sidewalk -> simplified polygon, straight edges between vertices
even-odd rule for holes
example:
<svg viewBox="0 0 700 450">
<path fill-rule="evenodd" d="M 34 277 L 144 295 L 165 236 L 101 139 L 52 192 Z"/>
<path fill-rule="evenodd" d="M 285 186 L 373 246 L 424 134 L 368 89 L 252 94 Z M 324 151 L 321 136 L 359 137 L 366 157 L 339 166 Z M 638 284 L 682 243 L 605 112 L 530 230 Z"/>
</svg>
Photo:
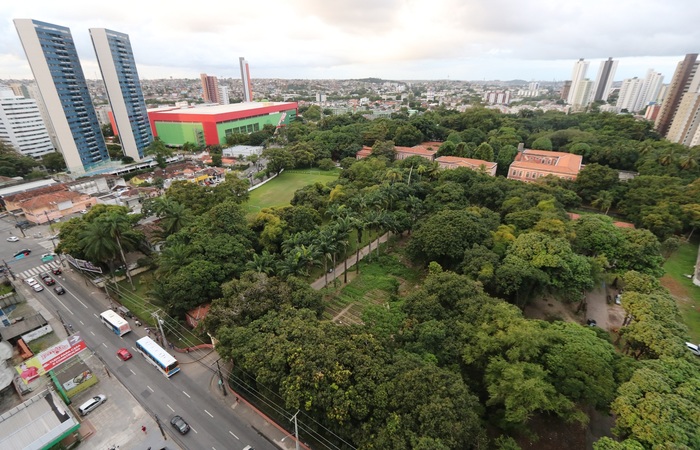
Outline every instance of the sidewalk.
<svg viewBox="0 0 700 450">
<path fill-rule="evenodd" d="M 228 405 L 240 419 L 249 425 L 264 438 L 277 447 L 282 450 L 296 450 L 296 442 L 293 431 L 287 431 L 253 406 L 224 383 L 227 389 L 227 396 L 223 395 L 222 387 L 219 384 L 219 376 L 214 372 L 210 381 L 209 388 L 212 398 L 213 398 Z M 311 450 L 308 446 L 299 441 L 299 449 Z M 293 424 L 289 421 L 289 429 L 293 430 Z"/>
<path fill-rule="evenodd" d="M 338 265 L 327 275 L 329 285 L 333 280 L 342 276 L 345 269 L 345 264 L 342 262 Z M 378 245 L 387 241 L 391 234 L 392 233 L 386 233 L 370 243 L 372 251 L 376 251 L 377 245 Z M 318 290 L 323 289 L 326 285 L 326 276 L 324 275 L 311 284 L 311 288 Z M 353 253 L 350 257 L 347 258 L 347 262 L 348 272 L 357 262 L 357 253 Z M 361 260 L 370 253 L 370 245 L 367 245 L 360 250 L 359 254 Z"/>
</svg>

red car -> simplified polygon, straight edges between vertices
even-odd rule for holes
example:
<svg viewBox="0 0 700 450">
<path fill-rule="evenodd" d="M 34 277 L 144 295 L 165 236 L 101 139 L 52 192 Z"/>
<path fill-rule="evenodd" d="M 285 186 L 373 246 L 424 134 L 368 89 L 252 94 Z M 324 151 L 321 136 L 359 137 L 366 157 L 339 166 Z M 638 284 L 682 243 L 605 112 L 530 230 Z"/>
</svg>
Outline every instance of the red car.
<svg viewBox="0 0 700 450">
<path fill-rule="evenodd" d="M 125 348 L 122 348 L 117 351 L 117 356 L 124 361 L 128 360 L 128 359 L 132 358 L 132 354 Z"/>
<path fill-rule="evenodd" d="M 53 267 L 52 272 L 54 275 L 58 275 L 62 273 L 61 269 L 59 268 L 54 268 Z"/>
<path fill-rule="evenodd" d="M 44 283 L 48 286 L 54 285 L 55 284 L 55 280 L 53 278 L 49 277 L 44 277 L 46 278 L 43 278 Z"/>
</svg>

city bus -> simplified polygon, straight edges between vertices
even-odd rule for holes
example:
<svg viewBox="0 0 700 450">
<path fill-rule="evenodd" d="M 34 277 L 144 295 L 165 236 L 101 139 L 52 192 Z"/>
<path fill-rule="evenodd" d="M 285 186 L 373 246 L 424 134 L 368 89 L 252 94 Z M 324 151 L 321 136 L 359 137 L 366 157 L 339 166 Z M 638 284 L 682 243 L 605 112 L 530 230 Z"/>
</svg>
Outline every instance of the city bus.
<svg viewBox="0 0 700 450">
<path fill-rule="evenodd" d="M 180 371 L 179 363 L 175 358 L 149 337 L 144 337 L 136 341 L 136 347 L 138 351 L 166 377 L 170 377 Z"/>
<path fill-rule="evenodd" d="M 120 337 L 127 333 L 131 331 L 129 323 L 119 315 L 115 312 L 111 310 L 107 310 L 100 314 L 101 321 L 116 334 Z"/>
</svg>

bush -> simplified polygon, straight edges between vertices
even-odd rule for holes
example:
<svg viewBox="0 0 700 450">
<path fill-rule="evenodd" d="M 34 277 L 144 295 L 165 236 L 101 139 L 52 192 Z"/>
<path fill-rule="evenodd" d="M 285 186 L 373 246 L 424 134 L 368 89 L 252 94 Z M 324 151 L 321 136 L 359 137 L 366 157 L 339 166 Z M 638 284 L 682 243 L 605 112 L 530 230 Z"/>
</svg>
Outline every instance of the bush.
<svg viewBox="0 0 700 450">
<path fill-rule="evenodd" d="M 329 158 L 325 158 L 318 161 L 318 167 L 320 170 L 327 171 L 331 170 L 335 168 L 335 163 Z"/>
</svg>

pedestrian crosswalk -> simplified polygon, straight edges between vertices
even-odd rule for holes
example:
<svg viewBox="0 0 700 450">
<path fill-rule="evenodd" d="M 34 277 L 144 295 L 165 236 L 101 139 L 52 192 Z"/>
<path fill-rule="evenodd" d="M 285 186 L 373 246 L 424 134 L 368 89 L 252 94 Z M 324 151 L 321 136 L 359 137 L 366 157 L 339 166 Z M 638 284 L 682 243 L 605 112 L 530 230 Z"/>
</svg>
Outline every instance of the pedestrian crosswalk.
<svg viewBox="0 0 700 450">
<path fill-rule="evenodd" d="M 37 276 L 42 273 L 46 272 L 50 272 L 53 268 L 61 267 L 57 261 L 52 261 L 52 262 L 40 265 L 31 269 L 26 270 L 17 274 L 16 275 L 24 279 Z"/>
</svg>

